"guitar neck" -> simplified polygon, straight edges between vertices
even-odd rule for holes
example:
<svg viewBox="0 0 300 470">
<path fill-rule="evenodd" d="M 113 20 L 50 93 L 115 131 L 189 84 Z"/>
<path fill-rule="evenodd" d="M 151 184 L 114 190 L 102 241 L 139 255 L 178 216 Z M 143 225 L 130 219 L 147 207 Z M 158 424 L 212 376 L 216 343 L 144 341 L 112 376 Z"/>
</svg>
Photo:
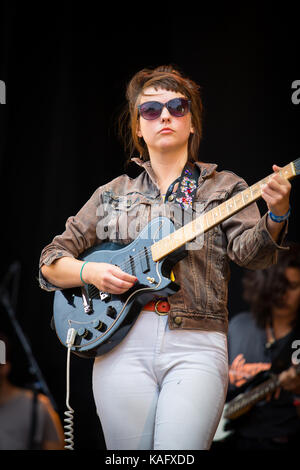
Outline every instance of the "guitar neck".
<svg viewBox="0 0 300 470">
<path fill-rule="evenodd" d="M 227 419 L 233 419 L 243 414 L 244 409 L 246 411 L 252 406 L 256 403 L 261 400 L 269 393 L 274 391 L 278 385 L 278 375 L 268 380 L 262 384 L 234 399 L 228 404 L 226 408 L 226 412 L 224 417 Z"/>
<path fill-rule="evenodd" d="M 253 405 L 264 398 L 269 393 L 273 392 L 279 385 L 279 375 L 275 375 L 269 379 L 261 384 L 255 387 L 251 390 L 240 395 L 239 395 L 230 402 L 228 404 L 226 408 L 226 412 L 224 416 L 227 419 L 234 419 L 242 414 L 246 411 Z M 299 375 L 300 373 L 300 365 L 297 365 L 296 370 L 296 374 Z"/>
<path fill-rule="evenodd" d="M 261 197 L 263 185 L 270 181 L 274 174 L 273 173 L 263 179 L 220 204 L 216 207 L 196 218 L 179 229 L 160 240 L 156 242 L 151 246 L 152 256 L 154 261 L 158 261 L 198 236 L 206 232 L 257 200 Z M 300 158 L 295 161 L 291 162 L 280 170 L 281 175 L 288 180 L 299 174 Z"/>
</svg>

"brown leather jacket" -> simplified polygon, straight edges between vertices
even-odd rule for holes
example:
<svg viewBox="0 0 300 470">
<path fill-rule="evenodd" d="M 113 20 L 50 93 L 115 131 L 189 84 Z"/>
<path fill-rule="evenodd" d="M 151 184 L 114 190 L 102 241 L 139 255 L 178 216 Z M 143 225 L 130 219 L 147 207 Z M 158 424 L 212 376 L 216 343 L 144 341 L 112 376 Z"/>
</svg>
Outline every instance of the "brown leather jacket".
<svg viewBox="0 0 300 470">
<path fill-rule="evenodd" d="M 168 298 L 171 308 L 169 314 L 169 328 L 197 329 L 222 332 L 226 333 L 228 325 L 227 293 L 230 274 L 229 265 L 230 260 L 248 269 L 260 269 L 265 268 L 276 262 L 277 249 L 283 249 L 280 245 L 287 231 L 286 225 L 279 242 L 274 242 L 266 227 L 266 214 L 261 218 L 257 205 L 253 203 L 208 231 L 197 242 L 192 242 L 187 256 L 176 264 L 173 270 L 176 282 L 181 286 L 180 290 Z M 180 224 L 176 215 L 178 204 L 173 204 L 172 197 L 164 203 L 149 161 L 145 163 L 136 158 L 132 160 L 145 169 L 138 177 L 133 179 L 124 174 L 97 189 L 88 201 L 76 215 L 68 218 L 65 231 L 54 238 L 52 242 L 43 249 L 40 260 L 40 267 L 44 264 L 49 265 L 55 260 L 63 256 L 77 257 L 87 249 L 104 241 L 130 243 L 150 220 L 159 214 L 168 214 L 173 220 L 177 228 Z M 230 171 L 216 171 L 218 165 L 196 162 L 200 170 L 197 190 L 193 205 L 197 213 L 206 212 L 248 187 L 245 181 Z M 46 290 L 51 291 L 58 288 L 45 280 L 40 272 L 40 286 Z"/>
</svg>

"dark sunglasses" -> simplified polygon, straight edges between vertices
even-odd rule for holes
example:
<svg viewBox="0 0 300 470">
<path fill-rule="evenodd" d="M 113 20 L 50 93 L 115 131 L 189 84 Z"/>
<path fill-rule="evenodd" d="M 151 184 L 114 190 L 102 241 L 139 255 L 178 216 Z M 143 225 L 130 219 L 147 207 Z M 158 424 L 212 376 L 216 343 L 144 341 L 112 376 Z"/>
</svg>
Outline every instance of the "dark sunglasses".
<svg viewBox="0 0 300 470">
<path fill-rule="evenodd" d="M 149 101 L 142 104 L 138 106 L 139 113 L 144 119 L 149 120 L 153 120 L 158 118 L 161 114 L 164 107 L 166 107 L 171 115 L 175 117 L 182 117 L 190 111 L 190 107 L 191 101 L 187 99 L 183 98 L 174 98 L 165 103 L 163 103 L 156 101 Z"/>
</svg>

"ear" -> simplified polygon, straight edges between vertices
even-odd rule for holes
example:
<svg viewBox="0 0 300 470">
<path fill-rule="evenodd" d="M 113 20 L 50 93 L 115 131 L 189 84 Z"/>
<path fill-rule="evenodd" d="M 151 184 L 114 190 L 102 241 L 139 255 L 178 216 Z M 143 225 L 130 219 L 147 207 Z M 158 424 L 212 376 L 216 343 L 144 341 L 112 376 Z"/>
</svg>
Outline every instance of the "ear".
<svg viewBox="0 0 300 470">
<path fill-rule="evenodd" d="M 193 125 L 193 120 L 191 117 L 190 128 L 190 133 L 193 134 L 195 133 L 195 129 Z"/>
<path fill-rule="evenodd" d="M 142 133 L 140 129 L 140 125 L 138 120 L 136 127 L 136 135 L 141 138 L 143 137 Z"/>
</svg>

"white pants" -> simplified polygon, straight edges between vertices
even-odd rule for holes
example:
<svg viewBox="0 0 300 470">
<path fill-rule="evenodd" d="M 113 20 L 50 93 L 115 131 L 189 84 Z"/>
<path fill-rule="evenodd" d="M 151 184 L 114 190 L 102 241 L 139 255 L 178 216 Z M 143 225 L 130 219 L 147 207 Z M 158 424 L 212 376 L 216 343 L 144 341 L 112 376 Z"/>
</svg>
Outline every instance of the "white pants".
<svg viewBox="0 0 300 470">
<path fill-rule="evenodd" d="M 198 450 L 209 449 L 221 416 L 226 395 L 228 378 L 227 339 L 225 334 L 195 330 L 169 330 L 166 316 L 159 316 L 154 312 L 142 311 L 128 335 L 111 351 L 95 360 L 93 372 L 93 389 L 97 412 L 99 416 L 108 450 L 135 450 L 144 449 L 176 450 Z"/>
</svg>

